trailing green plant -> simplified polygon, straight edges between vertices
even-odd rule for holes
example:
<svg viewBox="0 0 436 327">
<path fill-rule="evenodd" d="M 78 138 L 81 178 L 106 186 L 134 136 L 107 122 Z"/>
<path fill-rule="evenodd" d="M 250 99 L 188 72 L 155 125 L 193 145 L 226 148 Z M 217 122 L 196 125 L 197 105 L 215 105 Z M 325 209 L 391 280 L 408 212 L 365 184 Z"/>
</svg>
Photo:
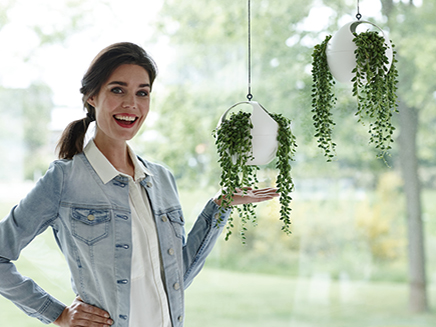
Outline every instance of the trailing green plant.
<svg viewBox="0 0 436 327">
<path fill-rule="evenodd" d="M 369 31 L 358 34 L 354 33 L 353 41 L 357 47 L 355 52 L 356 60 L 356 66 L 352 72 L 354 76 L 352 80 L 352 95 L 356 97 L 358 122 L 363 123 L 368 120 L 370 137 L 369 142 L 375 144 L 375 148 L 379 151 L 378 158 L 384 158 L 391 148 L 395 128 L 392 123 L 392 114 L 397 111 L 397 94 L 398 73 L 396 66 L 395 50 L 393 50 L 393 57 L 390 69 L 387 68 L 388 60 L 386 54 L 387 46 L 384 38 L 375 31 Z M 331 36 L 330 34 L 323 42 L 315 47 L 312 55 L 313 59 L 312 73 L 313 77 L 312 98 L 312 106 L 313 118 L 318 146 L 324 150 L 324 154 L 330 162 L 335 155 L 334 150 L 336 145 L 332 140 L 332 131 L 334 124 L 331 111 L 334 107 L 337 100 L 334 95 L 333 87 L 335 83 L 327 63 L 326 48 Z"/>
<path fill-rule="evenodd" d="M 335 124 L 331 117 L 332 116 L 332 112 L 337 100 L 334 94 L 333 89 L 335 82 L 331 73 L 330 72 L 327 61 L 326 48 L 328 43 L 332 36 L 328 35 L 322 43 L 315 46 L 312 56 L 313 57 L 312 70 L 313 85 L 312 90 L 312 112 L 314 113 L 313 118 L 315 129 L 315 137 L 317 138 L 318 146 L 323 149 L 328 161 L 331 161 L 334 156 L 336 144 L 332 140 L 332 131 Z"/>
<path fill-rule="evenodd" d="M 392 137 L 395 128 L 392 124 L 391 120 L 393 112 L 397 112 L 397 94 L 398 73 L 396 66 L 395 51 L 392 52 L 394 56 L 389 71 L 386 65 L 389 61 L 385 54 L 387 48 L 384 37 L 375 32 L 368 31 L 359 34 L 354 33 L 355 38 L 353 40 L 357 47 L 355 52 L 356 56 L 356 68 L 352 71 L 356 76 L 352 79 L 353 85 L 353 95 L 357 97 L 357 115 L 362 123 L 366 117 L 371 121 L 369 126 L 370 142 L 375 144 L 375 148 L 379 150 L 381 159 L 391 149 Z"/>
<path fill-rule="evenodd" d="M 252 141 L 251 130 L 253 127 L 250 117 L 250 113 L 241 111 L 231 114 L 229 118 L 223 121 L 220 125 L 214 132 L 221 171 L 221 175 L 220 186 L 222 190 L 221 199 L 223 208 L 236 208 L 241 220 L 241 236 L 244 244 L 246 239 L 247 223 L 250 221 L 256 225 L 255 204 L 246 204 L 239 206 L 231 207 L 233 199 L 233 195 L 240 189 L 245 192 L 250 188 L 257 189 L 257 172 L 260 168 L 256 165 L 248 165 L 247 162 L 253 158 L 251 139 Z M 276 167 L 278 171 L 276 183 L 277 188 L 280 195 L 279 201 L 281 205 L 280 214 L 280 218 L 283 222 L 282 230 L 290 235 L 290 214 L 291 210 L 290 205 L 292 199 L 290 195 L 294 187 L 290 172 L 291 168 L 290 162 L 293 158 L 296 146 L 295 138 L 290 129 L 290 120 L 279 114 L 269 114 L 278 124 L 278 133 L 277 137 L 278 143 Z M 230 216 L 227 227 L 226 241 L 228 240 L 234 227 L 232 214 Z"/>
</svg>

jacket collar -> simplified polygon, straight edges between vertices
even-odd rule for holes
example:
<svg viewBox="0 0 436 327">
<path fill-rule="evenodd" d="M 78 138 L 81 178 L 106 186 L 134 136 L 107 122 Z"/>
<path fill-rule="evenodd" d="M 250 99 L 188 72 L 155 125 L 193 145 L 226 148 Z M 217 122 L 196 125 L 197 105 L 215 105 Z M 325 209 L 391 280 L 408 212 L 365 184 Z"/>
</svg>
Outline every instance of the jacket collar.
<svg viewBox="0 0 436 327">
<path fill-rule="evenodd" d="M 93 139 L 88 142 L 88 143 L 84 149 L 84 154 L 93 168 L 97 173 L 103 183 L 106 184 L 117 176 L 121 176 L 128 177 L 127 175 L 122 173 L 115 169 L 115 168 L 96 146 Z M 145 167 L 143 163 L 139 161 L 137 157 L 134 153 L 132 149 L 128 145 L 128 151 L 134 165 L 134 179 L 138 182 L 144 179 L 148 176 L 153 176 L 153 174 Z"/>
</svg>

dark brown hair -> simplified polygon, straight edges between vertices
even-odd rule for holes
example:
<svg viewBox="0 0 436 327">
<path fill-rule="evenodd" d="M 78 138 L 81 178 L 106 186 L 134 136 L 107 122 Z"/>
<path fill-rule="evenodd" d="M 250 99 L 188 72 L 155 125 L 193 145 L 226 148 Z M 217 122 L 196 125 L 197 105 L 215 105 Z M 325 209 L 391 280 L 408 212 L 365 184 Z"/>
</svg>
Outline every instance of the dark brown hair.
<svg viewBox="0 0 436 327">
<path fill-rule="evenodd" d="M 124 64 L 134 64 L 142 67 L 148 72 L 150 80 L 150 85 L 152 86 L 157 74 L 157 67 L 154 61 L 143 48 L 133 43 L 124 42 L 111 45 L 104 49 L 95 57 L 82 80 L 82 86 L 80 91 L 83 95 L 82 99 L 83 105 L 87 112 L 87 114 L 85 118 L 71 122 L 64 131 L 57 145 L 58 151 L 58 155 L 60 159 L 72 159 L 73 156 L 83 151 L 84 138 L 87 130 L 90 123 L 96 119 L 95 112 L 95 108 L 87 102 L 89 98 L 98 94 L 102 86 L 109 78 L 112 73 L 120 66 Z"/>
</svg>

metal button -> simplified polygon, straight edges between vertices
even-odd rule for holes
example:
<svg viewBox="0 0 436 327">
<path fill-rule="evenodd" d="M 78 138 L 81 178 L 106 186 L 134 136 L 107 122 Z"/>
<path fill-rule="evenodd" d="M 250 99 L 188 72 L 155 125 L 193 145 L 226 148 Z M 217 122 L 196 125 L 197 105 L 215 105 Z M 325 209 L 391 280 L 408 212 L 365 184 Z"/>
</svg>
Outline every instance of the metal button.
<svg viewBox="0 0 436 327">
<path fill-rule="evenodd" d="M 167 216 L 165 215 L 164 214 L 161 218 L 161 219 L 163 222 L 167 222 L 168 220 Z"/>
<path fill-rule="evenodd" d="M 174 255 L 174 253 L 175 253 L 173 248 L 170 248 L 168 251 L 168 252 L 170 255 Z"/>
<path fill-rule="evenodd" d="M 179 290 L 180 288 L 180 284 L 176 282 L 173 286 L 175 290 Z"/>
<path fill-rule="evenodd" d="M 95 220 L 95 216 L 91 214 L 90 215 L 89 214 L 87 218 L 90 222 L 91 221 Z"/>
<path fill-rule="evenodd" d="M 124 280 L 118 280 L 117 283 L 120 284 L 128 284 L 128 280 L 126 279 L 122 279 Z"/>
<path fill-rule="evenodd" d="M 179 322 L 182 322 L 183 320 L 183 316 L 179 316 L 178 319 Z"/>
<path fill-rule="evenodd" d="M 218 213 L 216 214 L 215 215 L 215 219 L 218 220 L 219 220 L 220 216 L 220 214 Z"/>
<path fill-rule="evenodd" d="M 180 216 L 180 219 L 183 223 L 184 221 L 184 220 L 183 216 Z"/>
<path fill-rule="evenodd" d="M 147 182 L 146 186 L 147 184 L 147 187 L 151 187 L 154 185 L 150 182 Z"/>
</svg>

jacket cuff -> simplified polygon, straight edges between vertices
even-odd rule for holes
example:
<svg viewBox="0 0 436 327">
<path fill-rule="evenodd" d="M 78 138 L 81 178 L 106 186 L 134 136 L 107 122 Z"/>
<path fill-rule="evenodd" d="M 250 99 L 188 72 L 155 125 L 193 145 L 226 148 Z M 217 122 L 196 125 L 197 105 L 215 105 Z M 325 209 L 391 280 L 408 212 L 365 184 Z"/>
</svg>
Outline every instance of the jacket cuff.
<svg viewBox="0 0 436 327">
<path fill-rule="evenodd" d="M 205 211 L 205 212 L 209 213 L 209 216 L 212 217 L 212 226 L 220 228 L 224 227 L 227 222 L 228 218 L 229 217 L 231 212 L 231 208 L 224 208 L 215 203 L 214 199 L 212 199 L 206 204 Z"/>
<path fill-rule="evenodd" d="M 53 323 L 62 313 L 66 307 L 63 303 L 52 297 L 46 300 L 46 302 L 42 308 L 36 316 L 42 323 L 47 324 Z"/>
</svg>

